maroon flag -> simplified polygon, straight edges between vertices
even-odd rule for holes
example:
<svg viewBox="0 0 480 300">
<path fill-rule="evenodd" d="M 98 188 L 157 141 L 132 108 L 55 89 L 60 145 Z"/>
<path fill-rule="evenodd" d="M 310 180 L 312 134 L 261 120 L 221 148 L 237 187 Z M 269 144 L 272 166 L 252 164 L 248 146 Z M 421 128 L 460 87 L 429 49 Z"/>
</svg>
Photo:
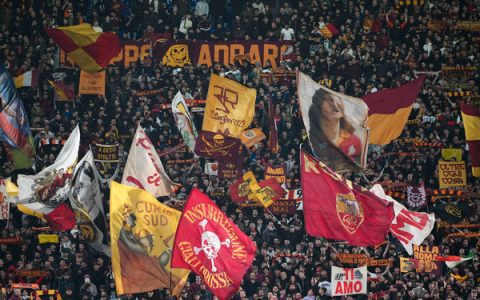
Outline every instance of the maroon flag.
<svg viewBox="0 0 480 300">
<path fill-rule="evenodd" d="M 238 161 L 234 163 L 225 163 L 219 162 L 218 169 L 218 175 L 219 179 L 226 180 L 235 180 L 241 176 L 242 168 L 242 161 Z"/>
<path fill-rule="evenodd" d="M 281 199 L 279 200 L 274 202 L 269 208 L 270 211 L 275 215 L 282 215 L 284 214 L 289 215 L 293 215 L 295 214 L 297 210 L 296 205 L 296 200 Z"/>
<path fill-rule="evenodd" d="M 49 213 L 44 215 L 45 218 L 49 224 L 53 231 L 66 231 L 70 230 L 74 228 L 76 223 L 75 215 L 71 208 L 64 203 L 59 204 L 54 210 Z"/>
<path fill-rule="evenodd" d="M 236 163 L 239 158 L 240 149 L 241 145 L 241 140 L 239 139 L 224 135 L 220 133 L 215 133 L 201 130 L 196 140 L 195 148 L 194 152 L 198 155 L 216 160 L 220 162 L 231 163 Z"/>
<path fill-rule="evenodd" d="M 272 151 L 274 153 L 278 152 L 279 145 L 278 144 L 278 136 L 277 125 L 275 117 L 275 108 L 272 102 L 272 100 L 270 96 L 268 99 L 269 120 L 269 128 L 270 126 L 269 133 L 269 139 L 268 144 L 269 142 L 269 147 Z"/>
<path fill-rule="evenodd" d="M 286 167 L 285 165 L 273 166 L 269 164 L 268 163 L 265 167 L 265 179 L 275 179 L 278 183 L 282 184 L 286 182 Z"/>
<path fill-rule="evenodd" d="M 426 192 L 425 188 L 423 184 L 421 184 L 417 186 L 411 185 L 407 186 L 407 203 L 408 207 L 413 208 L 419 208 L 423 207 L 427 205 L 427 199 Z"/>
<path fill-rule="evenodd" d="M 193 189 L 188 199 L 179 222 L 174 243 L 171 264 L 173 268 L 189 269 L 201 276 L 204 282 L 216 297 L 222 299 L 229 299 L 237 292 L 244 275 L 254 259 L 256 248 L 255 244 L 204 194 L 197 189 Z"/>
<path fill-rule="evenodd" d="M 345 181 L 337 174 L 329 169 L 322 163 L 316 160 L 310 155 L 302 150 L 301 155 L 301 181 L 304 200 L 303 201 L 306 230 L 309 235 L 322 237 L 337 240 L 347 240 L 351 245 L 360 246 L 374 246 L 383 242 L 389 231 L 394 215 L 393 205 L 354 183 Z"/>
</svg>

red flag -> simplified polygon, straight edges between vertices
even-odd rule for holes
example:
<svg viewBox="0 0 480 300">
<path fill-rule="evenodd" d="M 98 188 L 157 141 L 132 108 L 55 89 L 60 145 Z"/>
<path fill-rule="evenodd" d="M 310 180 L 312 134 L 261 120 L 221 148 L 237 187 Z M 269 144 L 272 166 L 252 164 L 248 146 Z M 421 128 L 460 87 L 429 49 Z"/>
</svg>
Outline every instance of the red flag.
<svg viewBox="0 0 480 300">
<path fill-rule="evenodd" d="M 221 299 L 227 299 L 233 296 L 237 291 L 244 275 L 254 259 L 256 248 L 255 244 L 204 194 L 197 189 L 193 189 L 184 208 L 176 233 L 172 256 L 172 267 L 189 269 L 201 276 L 206 285 L 210 288 L 213 294 Z"/>
<path fill-rule="evenodd" d="M 59 204 L 53 211 L 49 213 L 44 215 L 45 218 L 49 224 L 51 228 L 55 231 L 66 231 L 70 230 L 74 228 L 76 223 L 75 219 L 75 215 L 71 208 L 64 203 Z"/>
<path fill-rule="evenodd" d="M 249 181 L 244 179 L 243 175 L 242 178 L 240 178 L 234 182 L 229 186 L 229 193 L 232 200 L 234 202 L 238 204 L 248 200 L 248 196 L 251 192 L 249 186 Z"/>
<path fill-rule="evenodd" d="M 269 133 L 269 139 L 268 144 L 269 142 L 269 147 L 272 151 L 273 153 L 277 153 L 279 149 L 277 125 L 275 115 L 275 108 L 272 101 L 271 97 L 269 97 L 268 100 L 269 121 L 269 128 L 270 126 Z"/>
<path fill-rule="evenodd" d="M 331 239 L 348 241 L 351 245 L 360 246 L 373 246 L 382 243 L 390 230 L 390 225 L 394 217 L 393 205 L 354 183 L 344 181 L 341 176 L 330 170 L 322 163 L 317 161 L 310 155 L 302 151 L 301 156 L 301 180 L 304 199 L 304 213 L 307 234 Z"/>
</svg>

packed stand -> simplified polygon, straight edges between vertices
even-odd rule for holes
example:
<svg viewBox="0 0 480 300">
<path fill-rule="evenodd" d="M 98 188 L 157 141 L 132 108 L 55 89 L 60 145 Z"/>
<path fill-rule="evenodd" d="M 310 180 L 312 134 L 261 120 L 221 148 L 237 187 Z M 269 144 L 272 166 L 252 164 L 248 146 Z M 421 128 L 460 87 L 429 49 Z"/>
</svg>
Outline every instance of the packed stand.
<svg viewBox="0 0 480 300">
<path fill-rule="evenodd" d="M 171 33 L 172 39 L 209 40 L 293 40 L 292 51 L 282 67 L 291 70 L 300 70 L 331 89 L 356 97 L 385 88 L 396 87 L 414 78 L 416 70 L 429 73 L 410 117 L 414 122 L 406 126 L 400 139 L 385 147 L 370 146 L 366 175 L 346 174 L 366 188 L 376 181 L 399 185 L 423 182 L 429 194 L 439 187 L 436 169 L 441 151 L 432 144 L 464 149 L 465 137 L 457 99 L 449 96 L 441 70 L 442 66 L 480 66 L 478 34 L 452 29 L 457 20 L 479 21 L 480 1 L 434 1 L 419 5 L 400 5 L 395 1 L 280 1 L 280 7 L 275 7 L 275 1 L 224 1 L 220 0 L 136 1 L 28 1 L 2 0 L 0 8 L 0 50 L 11 74 L 16 75 L 33 68 L 40 69 L 40 87 L 19 89 L 28 113 L 37 151 L 36 173 L 53 162 L 60 149 L 59 145 L 41 146 L 44 139 L 66 139 L 76 124 L 80 125 L 82 156 L 91 143 L 120 143 L 120 165 L 117 174 L 105 175 L 102 184 L 104 206 L 108 208 L 109 180 L 121 178 L 122 170 L 137 123 L 141 124 L 159 151 L 178 145 L 182 141 L 170 110 L 162 110 L 160 105 L 170 103 L 178 89 L 189 99 L 205 99 L 211 71 L 258 89 L 253 126 L 269 132 L 267 99 L 271 97 L 274 103 L 279 135 L 279 152 L 272 152 L 265 141 L 258 147 L 244 150 L 244 171 L 252 170 L 258 179 L 263 179 L 265 163 L 287 165 L 288 189 L 300 187 L 299 145 L 306 142 L 306 134 L 297 104 L 295 78 L 282 82 L 274 78 L 270 83 L 262 74 L 269 72 L 269 66 L 249 65 L 186 66 L 175 70 L 158 62 L 150 65 L 135 61 L 127 69 L 120 65 L 110 65 L 107 69 L 107 97 L 78 95 L 73 102 L 54 103 L 52 90 L 47 80 L 58 65 L 58 50 L 42 29 L 52 26 L 65 26 L 89 22 L 98 31 L 115 31 L 122 39 L 140 39 L 148 32 Z M 445 271 L 443 275 L 399 273 L 399 257 L 406 255 L 401 245 L 394 240 L 376 249 L 363 249 L 307 236 L 304 229 L 301 210 L 296 215 L 275 218 L 261 208 L 240 208 L 229 200 L 228 183 L 203 173 L 204 158 L 189 164 L 169 164 L 168 160 L 194 158 L 192 153 L 177 152 L 162 157 L 168 176 L 183 187 L 169 199 L 160 199 L 180 206 L 194 186 L 206 192 L 257 245 L 258 253 L 251 269 L 246 275 L 236 299 L 329 299 L 330 267 L 342 265 L 335 258 L 336 253 L 367 253 L 374 258 L 393 258 L 392 267 L 370 267 L 369 299 L 478 299 L 480 274 L 478 257 L 451 270 L 451 274 L 468 277 L 460 282 Z M 22 244 L 0 244 L 0 299 L 27 299 L 30 291 L 10 288 L 12 282 L 38 282 L 43 290 L 57 290 L 63 299 L 116 299 L 109 258 L 90 249 L 77 230 L 62 233 L 59 244 L 38 245 L 36 229 L 45 225 L 38 220 L 12 209 L 9 221 L 1 221 L 1 237 L 22 237 Z M 424 244 L 440 246 L 440 255 L 460 255 L 479 250 L 478 238 L 445 238 L 453 229 L 436 228 Z M 192 273 L 182 293 L 182 299 L 213 299 L 212 295 Z M 0 176 L 5 178 L 34 170 L 14 170 L 2 147 L 0 151 Z M 38 278 L 17 278 L 15 269 L 46 269 L 49 275 Z M 169 290 L 121 297 L 121 299 L 170 299 Z M 469 223 L 480 224 L 478 198 L 466 198 L 470 211 Z M 333 23 L 340 33 L 331 39 L 324 38 L 319 30 L 325 23 Z M 445 20 L 448 30 L 435 31 L 428 27 L 429 20 Z M 160 89 L 162 94 L 152 97 L 134 97 L 135 91 Z M 480 193 L 480 181 L 467 171 L 471 192 Z M 363 26 L 367 16 L 379 21 L 380 30 L 376 32 Z M 467 80 L 475 92 L 480 85 L 478 71 Z M 407 140 L 419 138 L 428 146 L 418 148 Z M 202 113 L 194 113 L 196 127 L 201 129 Z M 79 68 L 74 68 L 74 78 L 79 79 Z M 464 151 L 464 160 L 468 162 L 468 153 Z"/>
</svg>

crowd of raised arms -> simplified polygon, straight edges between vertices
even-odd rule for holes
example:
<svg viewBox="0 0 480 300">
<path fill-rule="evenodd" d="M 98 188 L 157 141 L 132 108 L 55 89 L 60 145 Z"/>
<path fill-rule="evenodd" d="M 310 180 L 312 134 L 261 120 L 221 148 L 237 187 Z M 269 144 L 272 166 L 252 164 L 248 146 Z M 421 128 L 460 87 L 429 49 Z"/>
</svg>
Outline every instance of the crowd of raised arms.
<svg viewBox="0 0 480 300">
<path fill-rule="evenodd" d="M 468 198 L 439 188 L 437 166 L 443 148 L 465 149 L 466 141 L 459 104 L 467 89 L 474 96 L 480 85 L 480 35 L 478 31 L 457 29 L 456 24 L 461 21 L 480 22 L 480 0 L 437 1 L 419 0 L 306 0 L 302 1 L 242 0 L 0 0 L 0 59 L 13 77 L 35 68 L 39 73 L 39 86 L 17 89 L 27 112 L 36 151 L 34 169 L 16 171 L 4 147 L 0 147 L 0 178 L 10 177 L 14 183 L 19 174 L 35 174 L 54 162 L 63 144 L 52 140 L 65 141 L 77 124 L 81 133 L 80 159 L 93 144 L 119 144 L 119 164 L 113 164 L 114 172 L 102 173 L 101 188 L 104 209 L 108 211 L 111 180 L 120 181 L 137 125 L 142 125 L 158 153 L 183 143 L 170 109 L 163 109 L 163 104 L 170 104 L 178 90 L 188 99 L 206 100 L 211 73 L 218 74 L 257 90 L 255 114 L 251 126 L 268 133 L 270 129 L 268 103 L 270 98 L 273 104 L 278 133 L 278 151 L 271 150 L 267 139 L 254 147 L 244 150 L 242 174 L 252 170 L 258 180 L 263 179 L 266 165 L 286 165 L 287 189 L 300 189 L 300 144 L 309 143 L 299 107 L 295 76 L 277 77 L 272 75 L 280 70 L 288 75 L 300 70 L 317 82 L 335 91 L 358 98 L 381 89 L 398 87 L 414 79 L 422 73 L 427 75 L 401 136 L 385 146 L 369 145 L 365 174 L 347 172 L 343 176 L 368 189 L 374 183 L 381 183 L 394 198 L 406 204 L 406 186 L 424 184 L 429 205 L 418 210 L 431 213 L 435 205 L 448 202 L 466 206 L 465 213 L 456 223 L 480 224 L 480 178 L 472 176 L 469 151 L 463 151 L 462 160 L 466 161 L 467 185 L 462 192 L 474 195 Z M 354 266 L 338 262 L 337 254 L 362 252 L 374 259 L 392 259 L 391 266 L 369 266 L 368 294 L 341 298 L 349 299 L 479 299 L 480 285 L 479 238 L 466 236 L 446 237 L 452 233 L 479 229 L 454 229 L 437 216 L 435 228 L 423 242 L 423 246 L 438 246 L 440 256 L 473 254 L 473 259 L 441 272 L 400 272 L 400 256 L 407 256 L 401 244 L 393 239 L 377 247 L 366 248 L 306 235 L 303 212 L 299 210 L 293 215 L 274 215 L 260 207 L 241 207 L 230 199 L 228 188 L 230 181 L 204 174 L 205 160 L 184 149 L 161 156 L 166 173 L 180 188 L 162 201 L 177 206 L 184 202 L 193 188 L 197 188 L 209 196 L 257 246 L 257 254 L 233 299 L 330 299 L 331 266 Z M 170 40 L 209 41 L 286 41 L 290 46 L 275 68 L 268 62 L 201 65 L 187 64 L 180 68 L 169 67 L 152 57 L 106 66 L 106 96 L 78 95 L 71 101 L 54 101 L 54 90 L 48 82 L 56 68 L 69 68 L 77 91 L 80 68 L 62 60 L 57 46 L 44 30 L 49 27 L 78 25 L 89 22 L 97 32 L 115 32 L 122 41 L 141 40 L 150 33 L 168 34 Z M 38 283 L 42 295 L 38 299 L 110 299 L 174 299 L 169 288 L 138 294 L 116 296 L 110 258 L 92 248 L 77 229 L 60 233 L 58 243 L 39 244 L 37 229 L 47 226 L 42 220 L 22 213 L 12 205 L 9 220 L 0 220 L 0 238 L 21 237 L 21 244 L 0 243 L 0 299 L 30 299 L 32 290 L 28 288 L 12 288 L 10 284 L 20 282 Z M 213 295 L 199 277 L 191 272 L 179 299 L 215 299 Z M 456 93 L 443 69 L 447 66 L 467 70 L 461 80 L 462 92 Z M 48 271 L 40 277 L 18 278 L 17 271 L 25 268 Z M 320 30 L 331 23 L 339 33 L 327 39 Z M 159 90 L 154 96 L 138 97 L 134 94 L 140 90 Z M 199 110 L 192 113 L 197 128 L 201 128 L 203 113 Z M 434 201 L 436 194 L 448 193 Z"/>
</svg>

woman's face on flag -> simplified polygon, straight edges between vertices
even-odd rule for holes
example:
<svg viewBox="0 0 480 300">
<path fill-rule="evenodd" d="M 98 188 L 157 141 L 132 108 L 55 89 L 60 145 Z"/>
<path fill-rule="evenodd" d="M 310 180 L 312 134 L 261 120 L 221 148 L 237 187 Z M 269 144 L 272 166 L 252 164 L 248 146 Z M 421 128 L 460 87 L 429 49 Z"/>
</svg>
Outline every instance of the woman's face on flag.
<svg viewBox="0 0 480 300">
<path fill-rule="evenodd" d="M 323 115 L 323 117 L 329 120 L 340 120 L 343 116 L 343 107 L 340 102 L 338 98 L 330 95 L 327 95 L 323 100 L 321 106 L 321 111 Z"/>
</svg>

